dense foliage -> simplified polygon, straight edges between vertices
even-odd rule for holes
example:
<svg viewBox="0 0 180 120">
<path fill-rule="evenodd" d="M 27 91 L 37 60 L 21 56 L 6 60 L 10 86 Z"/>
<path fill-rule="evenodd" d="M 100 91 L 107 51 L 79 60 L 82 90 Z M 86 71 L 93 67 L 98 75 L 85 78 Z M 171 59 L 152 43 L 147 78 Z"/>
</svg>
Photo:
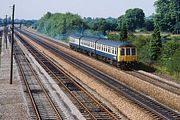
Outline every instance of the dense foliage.
<svg viewBox="0 0 180 120">
<path fill-rule="evenodd" d="M 58 38 L 66 34 L 67 33 L 75 32 L 76 31 L 80 32 L 82 24 L 83 24 L 83 21 L 79 15 L 77 15 L 69 13 L 64 14 L 62 13 L 58 13 L 52 14 L 49 12 L 46 14 L 39 20 L 37 29 L 38 31 L 48 35 L 52 37 L 58 37 Z"/>
<path fill-rule="evenodd" d="M 155 30 L 154 28 L 154 33 L 152 35 L 150 42 L 150 52 L 149 50 L 150 56 L 150 58 L 153 62 L 155 60 L 156 62 L 161 53 L 161 46 L 162 48 L 161 38 L 160 34 L 159 27 L 156 26 Z"/>
<path fill-rule="evenodd" d="M 122 28 L 123 24 L 125 23 L 127 27 L 128 30 L 130 31 L 134 31 L 135 29 L 142 28 L 144 27 L 145 19 L 145 15 L 142 9 L 136 8 L 132 9 L 128 9 L 125 14 L 125 15 L 120 16 L 118 19 L 118 27 L 119 29 Z"/>
<path fill-rule="evenodd" d="M 158 50 L 158 56 L 155 57 L 159 58 L 155 60 L 153 59 L 152 61 L 151 45 L 152 37 L 156 35 L 136 35 L 130 34 L 128 37 L 130 42 L 131 42 L 137 46 L 138 48 L 138 55 L 139 61 L 148 65 L 150 65 L 154 66 L 157 70 L 157 72 L 168 74 L 174 76 L 174 78 L 179 79 L 180 75 L 180 69 L 179 65 L 180 57 L 180 36 L 172 36 L 161 34 L 161 42 L 162 44 L 160 46 L 162 45 L 161 49 L 161 53 L 159 53 L 159 48 L 157 44 L 154 45 L 156 45 L 155 50 Z M 155 31 L 154 34 L 157 34 Z M 159 32 L 158 35 L 159 37 Z M 163 38 L 165 39 L 162 39 Z"/>
<path fill-rule="evenodd" d="M 179 24 L 180 20 L 180 0 L 157 0 L 155 3 L 156 10 L 155 21 L 158 25 L 159 24 L 161 30 L 167 32 L 169 32 L 180 33 L 180 28 Z"/>
</svg>

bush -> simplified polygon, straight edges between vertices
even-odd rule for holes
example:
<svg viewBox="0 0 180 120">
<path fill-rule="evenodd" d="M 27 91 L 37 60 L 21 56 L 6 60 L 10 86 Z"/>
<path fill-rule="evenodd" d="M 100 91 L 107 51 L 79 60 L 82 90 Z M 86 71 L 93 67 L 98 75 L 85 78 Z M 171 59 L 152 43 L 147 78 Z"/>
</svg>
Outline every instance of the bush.
<svg viewBox="0 0 180 120">
<path fill-rule="evenodd" d="M 107 35 L 108 39 L 117 41 L 120 40 L 120 35 L 118 34 L 109 34 Z"/>
<path fill-rule="evenodd" d="M 167 63 L 166 67 L 167 65 L 168 70 L 171 74 L 175 74 L 175 76 L 179 76 L 180 74 L 180 64 L 179 66 L 180 58 L 180 49 L 177 51 L 176 51 L 172 57 L 168 59 Z"/>
</svg>

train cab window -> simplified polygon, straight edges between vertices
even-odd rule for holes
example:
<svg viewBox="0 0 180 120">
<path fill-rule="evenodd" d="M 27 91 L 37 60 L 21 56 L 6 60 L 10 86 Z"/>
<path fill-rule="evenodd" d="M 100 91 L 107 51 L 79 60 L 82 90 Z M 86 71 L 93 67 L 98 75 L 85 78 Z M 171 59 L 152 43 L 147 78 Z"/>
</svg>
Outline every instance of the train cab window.
<svg viewBox="0 0 180 120">
<path fill-rule="evenodd" d="M 124 48 L 121 48 L 121 56 L 125 55 Z"/>
<path fill-rule="evenodd" d="M 132 55 L 136 55 L 136 49 L 134 48 L 132 48 Z"/>
<path fill-rule="evenodd" d="M 130 55 L 130 48 L 126 48 L 126 55 Z"/>
</svg>

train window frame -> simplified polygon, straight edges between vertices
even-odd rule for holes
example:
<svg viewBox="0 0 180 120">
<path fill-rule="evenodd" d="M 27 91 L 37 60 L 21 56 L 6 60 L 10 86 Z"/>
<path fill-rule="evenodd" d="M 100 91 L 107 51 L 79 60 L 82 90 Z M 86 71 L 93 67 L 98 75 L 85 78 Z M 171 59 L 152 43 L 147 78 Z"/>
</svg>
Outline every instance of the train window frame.
<svg viewBox="0 0 180 120">
<path fill-rule="evenodd" d="M 107 51 L 109 54 L 110 51 L 109 46 L 107 46 Z"/>
<path fill-rule="evenodd" d="M 132 48 L 131 53 L 132 51 L 132 55 L 136 55 L 136 48 Z M 133 50 L 134 50 L 134 51 L 133 52 Z"/>
<path fill-rule="evenodd" d="M 131 54 L 131 49 L 130 48 L 126 48 L 126 56 L 130 56 Z"/>
<path fill-rule="evenodd" d="M 120 50 L 120 54 L 121 56 L 125 56 L 125 48 L 121 48 Z M 123 54 L 122 55 L 122 53 L 123 53 Z"/>
<path fill-rule="evenodd" d="M 111 47 L 111 53 L 114 54 L 114 47 Z"/>
<path fill-rule="evenodd" d="M 105 45 L 103 45 L 103 51 L 105 51 Z"/>
<path fill-rule="evenodd" d="M 93 48 L 95 48 L 95 42 L 93 42 Z"/>
</svg>

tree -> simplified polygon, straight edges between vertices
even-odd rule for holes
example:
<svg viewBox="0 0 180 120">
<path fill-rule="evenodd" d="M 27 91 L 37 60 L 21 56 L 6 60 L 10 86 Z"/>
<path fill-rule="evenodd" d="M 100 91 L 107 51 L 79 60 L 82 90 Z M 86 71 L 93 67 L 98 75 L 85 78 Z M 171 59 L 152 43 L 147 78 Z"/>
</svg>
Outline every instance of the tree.
<svg viewBox="0 0 180 120">
<path fill-rule="evenodd" d="M 154 23 L 153 19 L 145 19 L 145 29 L 148 31 L 153 31 L 154 29 Z"/>
<path fill-rule="evenodd" d="M 155 21 L 157 25 L 158 24 L 159 24 L 160 30 L 167 32 L 173 32 L 175 27 L 176 23 L 180 21 L 180 1 L 178 0 L 157 0 L 154 5 L 155 5 L 156 9 Z"/>
<path fill-rule="evenodd" d="M 126 24 L 124 23 L 121 29 L 120 34 L 120 40 L 126 41 L 128 37 L 128 34 Z"/>
<path fill-rule="evenodd" d="M 174 27 L 174 29 L 173 33 L 178 34 L 180 34 L 180 22 L 177 22 Z"/>
<path fill-rule="evenodd" d="M 123 28 L 123 23 L 126 23 L 125 15 L 121 15 L 119 18 L 118 16 L 117 25 L 118 23 L 117 30 L 121 30 L 122 26 Z"/>
<path fill-rule="evenodd" d="M 38 22 L 38 26 L 37 29 L 38 31 L 48 35 L 52 37 L 61 38 L 63 38 L 65 35 L 66 34 L 74 32 L 80 32 L 82 23 L 83 23 L 83 21 L 79 15 L 70 13 L 62 14 L 63 13 L 58 13 L 52 14 L 48 12 L 48 13 L 41 18 Z"/>
<path fill-rule="evenodd" d="M 154 30 L 154 34 L 153 32 L 150 42 L 150 58 L 152 61 L 156 61 L 159 56 L 160 56 L 161 52 L 161 48 L 162 46 L 160 33 L 159 28 L 157 25 Z"/>
<path fill-rule="evenodd" d="M 104 36 L 105 34 L 106 36 L 107 25 L 106 20 L 104 18 L 101 18 L 97 19 L 97 21 L 98 25 L 97 23 L 98 27 L 98 29 L 97 30 L 102 32 Z"/>
<path fill-rule="evenodd" d="M 106 25 L 107 31 L 115 31 L 118 25 L 117 23 L 117 19 L 110 17 L 106 19 Z"/>
<path fill-rule="evenodd" d="M 66 25 L 67 27 L 66 18 L 64 18 L 63 23 L 62 30 L 62 34 L 66 34 L 67 30 L 65 29 L 67 29 Z"/>
<path fill-rule="evenodd" d="M 145 15 L 142 9 L 136 8 L 132 9 L 128 9 L 125 14 L 125 19 L 127 26 L 128 30 L 133 31 L 138 28 L 142 28 L 144 25 L 144 21 L 145 23 L 144 19 Z"/>
</svg>

